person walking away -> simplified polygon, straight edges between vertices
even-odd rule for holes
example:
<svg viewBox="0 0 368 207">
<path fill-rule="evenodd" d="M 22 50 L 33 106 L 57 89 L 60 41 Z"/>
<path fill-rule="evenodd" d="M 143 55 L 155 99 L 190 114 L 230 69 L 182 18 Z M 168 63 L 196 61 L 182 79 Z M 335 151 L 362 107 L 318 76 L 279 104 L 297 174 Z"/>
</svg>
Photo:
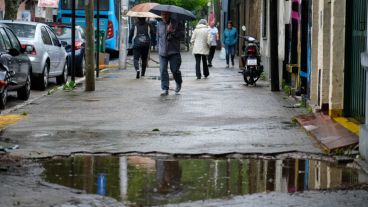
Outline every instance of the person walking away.
<svg viewBox="0 0 368 207">
<path fill-rule="evenodd" d="M 160 65 L 161 88 L 162 90 L 161 96 L 167 96 L 169 89 L 169 82 L 168 65 L 170 62 L 170 69 L 173 75 L 174 79 L 176 83 L 176 87 L 175 92 L 178 93 L 180 92 L 182 84 L 182 77 L 180 69 L 181 63 L 180 44 L 180 40 L 184 39 L 185 33 L 183 24 L 172 18 L 170 12 L 165 12 L 161 12 L 162 21 L 158 23 L 158 29 L 157 33 L 158 37 L 158 49 Z"/>
<path fill-rule="evenodd" d="M 148 57 L 148 53 L 150 48 L 152 33 L 152 31 L 148 23 L 147 23 L 145 18 L 140 17 L 136 22 L 135 26 L 130 30 L 129 40 L 129 44 L 133 42 L 133 53 L 134 65 L 136 72 L 136 79 L 139 79 L 141 74 L 141 76 L 145 76 L 145 73 L 147 65 Z M 142 66 L 142 71 L 140 70 L 139 65 L 139 61 L 141 58 Z"/>
<path fill-rule="evenodd" d="M 194 44 L 192 53 L 194 54 L 196 61 L 196 73 L 197 79 L 201 79 L 200 63 L 202 58 L 203 66 L 203 74 L 206 79 L 209 75 L 209 72 L 207 62 L 207 57 L 209 53 L 210 37 L 209 30 L 206 19 L 201 19 L 198 23 L 194 31 L 193 32 L 192 37 L 190 43 Z"/>
<path fill-rule="evenodd" d="M 152 18 L 149 22 L 150 27 L 152 31 L 151 34 L 152 32 L 151 41 L 151 49 L 152 51 L 156 51 L 157 41 L 157 20 L 153 19 Z"/>
<path fill-rule="evenodd" d="M 219 36 L 217 27 L 216 27 L 214 22 L 212 22 L 211 24 L 210 22 L 210 27 L 209 31 L 211 43 L 210 44 L 210 49 L 208 59 L 208 67 L 212 67 L 212 62 L 215 52 L 217 45 L 217 41 L 219 40 Z"/>
<path fill-rule="evenodd" d="M 235 48 L 236 45 L 238 40 L 238 33 L 236 28 L 232 26 L 234 25 L 233 24 L 231 20 L 229 20 L 227 26 L 227 27 L 224 31 L 222 39 L 222 44 L 224 45 L 226 53 L 226 64 L 227 64 L 226 68 L 229 68 L 229 58 L 231 57 L 232 68 L 233 67 L 234 67 Z"/>
</svg>

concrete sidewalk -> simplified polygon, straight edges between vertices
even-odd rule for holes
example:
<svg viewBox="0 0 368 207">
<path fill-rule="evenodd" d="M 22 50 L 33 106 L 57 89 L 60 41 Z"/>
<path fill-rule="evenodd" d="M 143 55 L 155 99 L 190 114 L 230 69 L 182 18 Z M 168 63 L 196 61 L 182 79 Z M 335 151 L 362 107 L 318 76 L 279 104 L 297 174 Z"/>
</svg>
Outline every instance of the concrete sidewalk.
<svg viewBox="0 0 368 207">
<path fill-rule="evenodd" d="M 275 93 L 270 91 L 269 82 L 259 81 L 256 87 L 245 87 L 242 76 L 238 72 L 237 66 L 232 69 L 225 69 L 225 61 L 218 59 L 219 51 L 216 51 L 215 58 L 208 79 L 196 80 L 195 71 L 195 60 L 193 54 L 186 52 L 181 53 L 183 61 L 181 68 L 184 82 L 180 95 L 174 95 L 174 91 L 170 91 L 170 95 L 166 97 L 160 97 L 159 65 L 151 61 L 145 78 L 139 80 L 135 79 L 135 70 L 131 67 L 126 70 L 113 69 L 103 71 L 96 82 L 96 92 L 84 92 L 84 85 L 71 92 L 59 91 L 51 95 L 43 97 L 28 105 L 18 109 L 16 113 L 27 113 L 28 117 L 3 131 L 0 140 L 20 145 L 19 150 L 14 150 L 11 154 L 29 157 L 42 157 L 56 155 L 67 155 L 78 152 L 95 153 L 119 153 L 140 152 L 144 153 L 155 152 L 183 154 L 216 154 L 239 153 L 249 154 L 253 153 L 266 154 L 289 152 L 301 152 L 320 153 L 321 151 L 303 129 L 292 122 L 292 117 L 305 112 L 304 109 L 296 109 L 291 107 L 294 103 L 281 92 Z M 156 53 L 152 53 L 151 58 L 158 60 Z M 171 81 L 171 86 L 175 86 L 175 82 Z"/>
</svg>

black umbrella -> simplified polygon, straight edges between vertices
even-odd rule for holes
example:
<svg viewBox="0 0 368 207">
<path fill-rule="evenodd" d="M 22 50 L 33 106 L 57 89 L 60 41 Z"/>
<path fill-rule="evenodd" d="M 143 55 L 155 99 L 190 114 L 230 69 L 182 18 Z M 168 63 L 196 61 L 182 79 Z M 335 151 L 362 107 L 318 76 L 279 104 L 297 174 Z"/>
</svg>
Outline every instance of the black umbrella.
<svg viewBox="0 0 368 207">
<path fill-rule="evenodd" d="M 193 13 L 181 7 L 176 6 L 172 5 L 157 5 L 150 10 L 150 12 L 160 15 L 162 11 L 172 13 L 172 18 L 174 18 L 180 20 L 192 20 L 196 18 L 193 14 Z"/>
</svg>

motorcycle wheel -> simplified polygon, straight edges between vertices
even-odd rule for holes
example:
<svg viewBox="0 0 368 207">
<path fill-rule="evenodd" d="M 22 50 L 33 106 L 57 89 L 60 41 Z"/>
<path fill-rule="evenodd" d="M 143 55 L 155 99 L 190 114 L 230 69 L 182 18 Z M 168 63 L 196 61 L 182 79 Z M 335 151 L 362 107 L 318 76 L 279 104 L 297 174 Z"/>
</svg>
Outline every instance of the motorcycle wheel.
<svg viewBox="0 0 368 207">
<path fill-rule="evenodd" d="M 246 84 L 249 85 L 249 84 L 252 85 L 255 83 L 252 73 L 250 70 L 245 70 L 243 73 L 243 77 Z"/>
</svg>

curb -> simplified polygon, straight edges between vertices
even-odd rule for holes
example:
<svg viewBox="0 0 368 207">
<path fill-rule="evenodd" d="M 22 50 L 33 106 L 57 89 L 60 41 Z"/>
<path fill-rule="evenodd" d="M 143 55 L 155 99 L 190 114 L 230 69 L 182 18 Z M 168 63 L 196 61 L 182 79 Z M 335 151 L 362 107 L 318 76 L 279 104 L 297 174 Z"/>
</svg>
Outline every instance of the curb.
<svg viewBox="0 0 368 207">
<path fill-rule="evenodd" d="M 15 106 L 5 110 L 1 111 L 1 115 L 7 115 L 28 105 L 32 103 L 41 98 L 49 95 L 52 95 L 52 93 L 50 94 L 50 91 L 54 91 L 55 92 L 63 89 L 63 85 L 56 87 L 48 90 L 44 92 L 44 93 L 39 96 L 32 99 L 28 100 L 21 104 L 19 104 Z M 83 82 L 85 79 L 85 77 L 82 77 L 75 81 L 76 84 Z"/>
</svg>

